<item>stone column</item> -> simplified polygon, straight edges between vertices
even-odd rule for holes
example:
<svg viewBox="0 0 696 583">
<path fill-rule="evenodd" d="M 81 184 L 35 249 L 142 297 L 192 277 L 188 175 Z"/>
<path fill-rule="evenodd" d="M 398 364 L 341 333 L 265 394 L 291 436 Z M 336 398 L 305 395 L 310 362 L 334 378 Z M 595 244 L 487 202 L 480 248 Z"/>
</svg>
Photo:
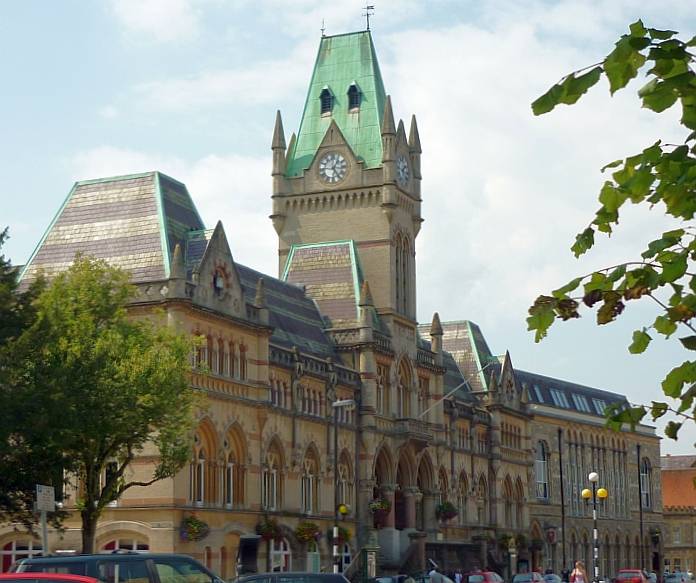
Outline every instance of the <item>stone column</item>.
<svg viewBox="0 0 696 583">
<path fill-rule="evenodd" d="M 405 529 L 416 529 L 416 501 L 420 491 L 414 487 L 407 487 L 404 491 L 406 522 Z"/>
<path fill-rule="evenodd" d="M 394 528 L 395 524 L 395 494 L 396 486 L 391 484 L 389 485 L 383 485 L 381 488 L 381 494 L 384 498 L 390 502 L 391 506 L 389 513 L 386 518 L 385 523 L 385 528 Z"/>
<path fill-rule="evenodd" d="M 437 532 L 438 528 L 438 523 L 436 515 L 437 493 L 433 491 L 427 491 L 423 493 L 423 502 L 424 524 L 426 532 L 433 533 Z"/>
</svg>

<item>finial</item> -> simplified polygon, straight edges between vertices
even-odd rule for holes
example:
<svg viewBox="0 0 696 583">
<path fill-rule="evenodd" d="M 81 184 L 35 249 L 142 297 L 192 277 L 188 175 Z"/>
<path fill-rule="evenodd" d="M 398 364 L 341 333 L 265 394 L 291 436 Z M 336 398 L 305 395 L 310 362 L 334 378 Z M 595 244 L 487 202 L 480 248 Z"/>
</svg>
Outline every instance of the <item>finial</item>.
<svg viewBox="0 0 696 583">
<path fill-rule="evenodd" d="M 367 280 L 365 280 L 361 287 L 361 291 L 359 301 L 359 306 L 373 306 L 373 301 L 370 290 Z"/>
<path fill-rule="evenodd" d="M 391 97 L 387 94 L 384 110 L 381 132 L 384 134 L 395 134 L 396 132 L 392 107 L 391 101 Z"/>
<path fill-rule="evenodd" d="M 443 336 L 443 331 L 438 312 L 435 312 L 432 319 L 430 334 L 432 336 Z"/>
<path fill-rule="evenodd" d="M 365 16 L 366 20 L 366 30 L 369 31 L 370 29 L 370 16 L 375 13 L 374 12 L 374 5 L 366 5 L 366 6 L 362 8 L 366 11 L 362 15 Z"/>
<path fill-rule="evenodd" d="M 284 132 L 280 110 L 277 110 L 273 136 L 272 141 L 272 149 L 281 149 L 284 151 L 286 147 L 285 141 Z"/>
<path fill-rule="evenodd" d="M 322 19 L 321 32 L 321 36 L 324 37 L 325 35 L 325 22 L 323 18 Z"/>
<path fill-rule="evenodd" d="M 410 129 L 410 133 L 408 143 L 409 147 L 411 151 L 419 154 L 422 153 L 421 146 L 418 129 L 417 127 L 416 116 L 412 114 Z"/>
<path fill-rule="evenodd" d="M 183 255 L 180 244 L 176 243 L 171 262 L 171 277 L 173 278 L 182 279 L 186 277 L 186 270 Z"/>
</svg>

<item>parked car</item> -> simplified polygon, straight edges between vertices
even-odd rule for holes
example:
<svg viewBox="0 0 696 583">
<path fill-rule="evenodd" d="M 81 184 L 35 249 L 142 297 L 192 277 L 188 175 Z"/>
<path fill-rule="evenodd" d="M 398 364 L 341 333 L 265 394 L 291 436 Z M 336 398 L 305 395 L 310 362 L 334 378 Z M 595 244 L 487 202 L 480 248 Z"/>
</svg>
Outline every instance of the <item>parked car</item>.
<svg viewBox="0 0 696 583">
<path fill-rule="evenodd" d="M 691 580 L 687 572 L 674 572 L 672 573 L 666 573 L 664 576 L 664 583 L 690 583 Z"/>
<path fill-rule="evenodd" d="M 527 573 L 519 573 L 515 575 L 512 580 L 512 583 L 544 583 L 544 579 L 543 579 L 541 574 L 537 572 L 531 572 Z"/>
<path fill-rule="evenodd" d="M 642 570 L 638 569 L 620 569 L 616 577 L 617 583 L 648 583 L 648 579 Z"/>
<path fill-rule="evenodd" d="M 302 572 L 271 572 L 267 573 L 259 573 L 243 575 L 236 578 L 233 583 L 348 583 L 348 581 L 342 574 L 328 573 Z M 381 578 L 376 578 L 375 581 L 379 580 Z"/>
<path fill-rule="evenodd" d="M 542 577 L 545 583 L 561 583 L 561 577 L 553 573 L 545 573 Z"/>
<path fill-rule="evenodd" d="M 498 573 L 490 571 L 473 571 L 475 572 L 468 573 L 463 576 L 463 583 L 503 583 L 503 579 Z"/>
<path fill-rule="evenodd" d="M 224 583 L 221 579 L 192 558 L 184 555 L 116 551 L 110 554 L 32 557 L 18 560 L 12 568 L 15 573 L 46 573 L 82 575 L 98 579 L 102 583 Z"/>
<path fill-rule="evenodd" d="M 97 579 L 85 576 L 59 573 L 21 573 L 14 572 L 10 573 L 0 573 L 0 583 L 99 583 Z"/>
<path fill-rule="evenodd" d="M 658 583 L 658 578 L 656 573 L 652 572 L 644 571 L 644 574 L 650 583 Z"/>
</svg>

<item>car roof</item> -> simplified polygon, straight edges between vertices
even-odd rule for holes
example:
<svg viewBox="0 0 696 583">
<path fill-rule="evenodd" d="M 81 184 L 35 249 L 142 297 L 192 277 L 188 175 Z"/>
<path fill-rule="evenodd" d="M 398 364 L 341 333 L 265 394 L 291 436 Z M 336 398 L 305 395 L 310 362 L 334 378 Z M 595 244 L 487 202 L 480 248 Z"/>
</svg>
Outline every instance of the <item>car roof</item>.
<svg viewBox="0 0 696 583">
<path fill-rule="evenodd" d="M 129 558 L 133 559 L 140 558 L 180 558 L 194 560 L 189 555 L 173 553 L 157 553 L 129 551 L 116 551 L 107 553 L 81 554 L 68 554 L 27 557 L 18 560 L 17 563 L 57 562 L 73 562 L 76 560 L 86 561 L 87 560 L 101 560 L 111 558 Z"/>
<path fill-rule="evenodd" d="M 0 581 L 6 579 L 10 579 L 14 580 L 19 579 L 39 579 L 54 580 L 58 579 L 64 581 L 72 581 L 75 583 L 96 583 L 97 579 L 87 576 L 70 574 L 56 573 L 31 572 L 13 573 L 0 573 Z"/>
</svg>

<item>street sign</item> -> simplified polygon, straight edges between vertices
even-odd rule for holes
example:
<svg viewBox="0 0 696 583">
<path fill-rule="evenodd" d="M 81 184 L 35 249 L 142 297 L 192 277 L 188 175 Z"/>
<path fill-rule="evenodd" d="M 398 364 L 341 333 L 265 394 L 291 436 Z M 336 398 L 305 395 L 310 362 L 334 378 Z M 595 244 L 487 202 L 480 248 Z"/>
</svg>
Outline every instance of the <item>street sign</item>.
<svg viewBox="0 0 696 583">
<path fill-rule="evenodd" d="M 41 485 L 37 484 L 36 487 L 36 510 L 44 512 L 51 512 L 55 511 L 55 496 L 54 487 L 52 486 Z"/>
</svg>

